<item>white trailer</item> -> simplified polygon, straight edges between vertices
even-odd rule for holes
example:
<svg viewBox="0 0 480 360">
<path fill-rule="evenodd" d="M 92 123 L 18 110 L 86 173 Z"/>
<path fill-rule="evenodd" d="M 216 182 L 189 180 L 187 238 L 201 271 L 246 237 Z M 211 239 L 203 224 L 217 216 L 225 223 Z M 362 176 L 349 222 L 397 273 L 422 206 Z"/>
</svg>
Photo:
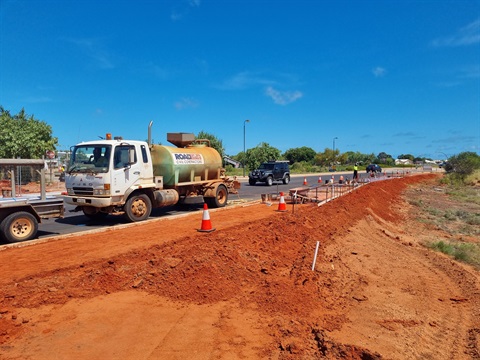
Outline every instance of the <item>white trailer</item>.
<svg viewBox="0 0 480 360">
<path fill-rule="evenodd" d="M 4 196 L 0 200 L 0 236 L 3 240 L 11 243 L 29 240 L 36 237 L 38 229 L 38 225 L 42 219 L 63 217 L 64 213 L 63 198 L 55 196 L 47 196 L 45 186 L 45 160 L 27 159 L 0 159 L 0 166 L 7 166 L 14 167 L 9 172 L 11 183 L 9 192 L 3 191 Z M 13 169 L 19 166 L 34 166 L 41 167 L 41 170 L 37 170 L 40 174 L 40 194 L 33 196 L 17 196 L 15 181 L 16 177 Z"/>
</svg>

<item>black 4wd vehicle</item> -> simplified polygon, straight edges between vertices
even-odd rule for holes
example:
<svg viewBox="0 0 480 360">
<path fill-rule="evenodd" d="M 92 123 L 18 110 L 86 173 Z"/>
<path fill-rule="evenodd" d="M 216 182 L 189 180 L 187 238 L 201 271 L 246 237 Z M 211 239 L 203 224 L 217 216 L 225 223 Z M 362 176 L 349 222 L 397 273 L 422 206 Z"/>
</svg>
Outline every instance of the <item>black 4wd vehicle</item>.
<svg viewBox="0 0 480 360">
<path fill-rule="evenodd" d="M 274 181 L 281 181 L 285 184 L 288 184 L 290 181 L 290 172 L 288 162 L 284 161 L 269 161 L 261 164 L 259 168 L 249 173 L 249 184 L 254 185 L 258 182 L 263 182 L 270 187 Z"/>
<path fill-rule="evenodd" d="M 371 164 L 366 167 L 366 172 L 368 173 L 372 172 L 376 173 L 380 173 L 382 172 L 382 168 L 379 165 L 375 164 Z"/>
</svg>

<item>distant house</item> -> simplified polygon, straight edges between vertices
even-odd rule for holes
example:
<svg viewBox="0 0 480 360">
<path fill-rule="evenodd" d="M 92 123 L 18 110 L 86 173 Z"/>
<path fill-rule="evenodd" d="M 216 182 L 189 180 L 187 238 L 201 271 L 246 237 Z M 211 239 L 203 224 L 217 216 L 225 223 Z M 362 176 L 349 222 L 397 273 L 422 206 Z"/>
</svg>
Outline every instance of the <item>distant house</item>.
<svg viewBox="0 0 480 360">
<path fill-rule="evenodd" d="M 395 159 L 395 165 L 413 165 L 413 164 L 412 160 L 408 159 Z"/>
</svg>

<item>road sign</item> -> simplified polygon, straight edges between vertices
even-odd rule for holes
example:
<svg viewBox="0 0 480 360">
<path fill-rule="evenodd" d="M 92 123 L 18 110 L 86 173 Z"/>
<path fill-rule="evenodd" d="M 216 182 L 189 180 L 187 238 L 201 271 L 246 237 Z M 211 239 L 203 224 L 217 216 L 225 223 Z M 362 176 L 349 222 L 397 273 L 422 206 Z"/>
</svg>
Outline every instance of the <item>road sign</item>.
<svg viewBox="0 0 480 360">
<path fill-rule="evenodd" d="M 49 159 L 54 159 L 55 155 L 55 152 L 51 150 L 47 150 L 49 151 L 46 151 L 46 154 Z"/>
</svg>

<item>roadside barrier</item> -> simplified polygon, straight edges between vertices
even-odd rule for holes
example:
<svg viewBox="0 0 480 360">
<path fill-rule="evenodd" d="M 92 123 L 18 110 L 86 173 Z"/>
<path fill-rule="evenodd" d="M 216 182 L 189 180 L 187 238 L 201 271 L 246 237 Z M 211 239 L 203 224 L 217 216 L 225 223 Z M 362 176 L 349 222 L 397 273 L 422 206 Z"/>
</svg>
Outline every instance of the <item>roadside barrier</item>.
<svg viewBox="0 0 480 360">
<path fill-rule="evenodd" d="M 334 176 L 324 178 L 324 183 L 322 183 L 322 177 L 318 176 L 318 183 L 313 186 L 305 187 L 306 176 L 304 179 L 303 187 L 291 188 L 287 196 L 282 192 L 278 193 L 280 199 L 277 211 L 287 211 L 286 200 L 290 202 L 295 206 L 295 204 L 301 204 L 309 202 L 317 203 L 318 207 L 326 203 L 353 191 L 360 187 L 376 181 L 382 181 L 396 178 L 398 176 L 410 175 L 410 172 L 404 172 L 392 171 L 391 175 L 386 172 L 381 173 L 377 176 L 373 177 L 370 176 L 362 177 L 357 180 L 351 180 L 347 177 L 346 179 L 343 175 L 339 175 L 339 181 L 335 182 Z M 265 194 L 262 194 L 262 202 L 265 202 Z M 267 202 L 270 206 L 272 204 Z"/>
</svg>

